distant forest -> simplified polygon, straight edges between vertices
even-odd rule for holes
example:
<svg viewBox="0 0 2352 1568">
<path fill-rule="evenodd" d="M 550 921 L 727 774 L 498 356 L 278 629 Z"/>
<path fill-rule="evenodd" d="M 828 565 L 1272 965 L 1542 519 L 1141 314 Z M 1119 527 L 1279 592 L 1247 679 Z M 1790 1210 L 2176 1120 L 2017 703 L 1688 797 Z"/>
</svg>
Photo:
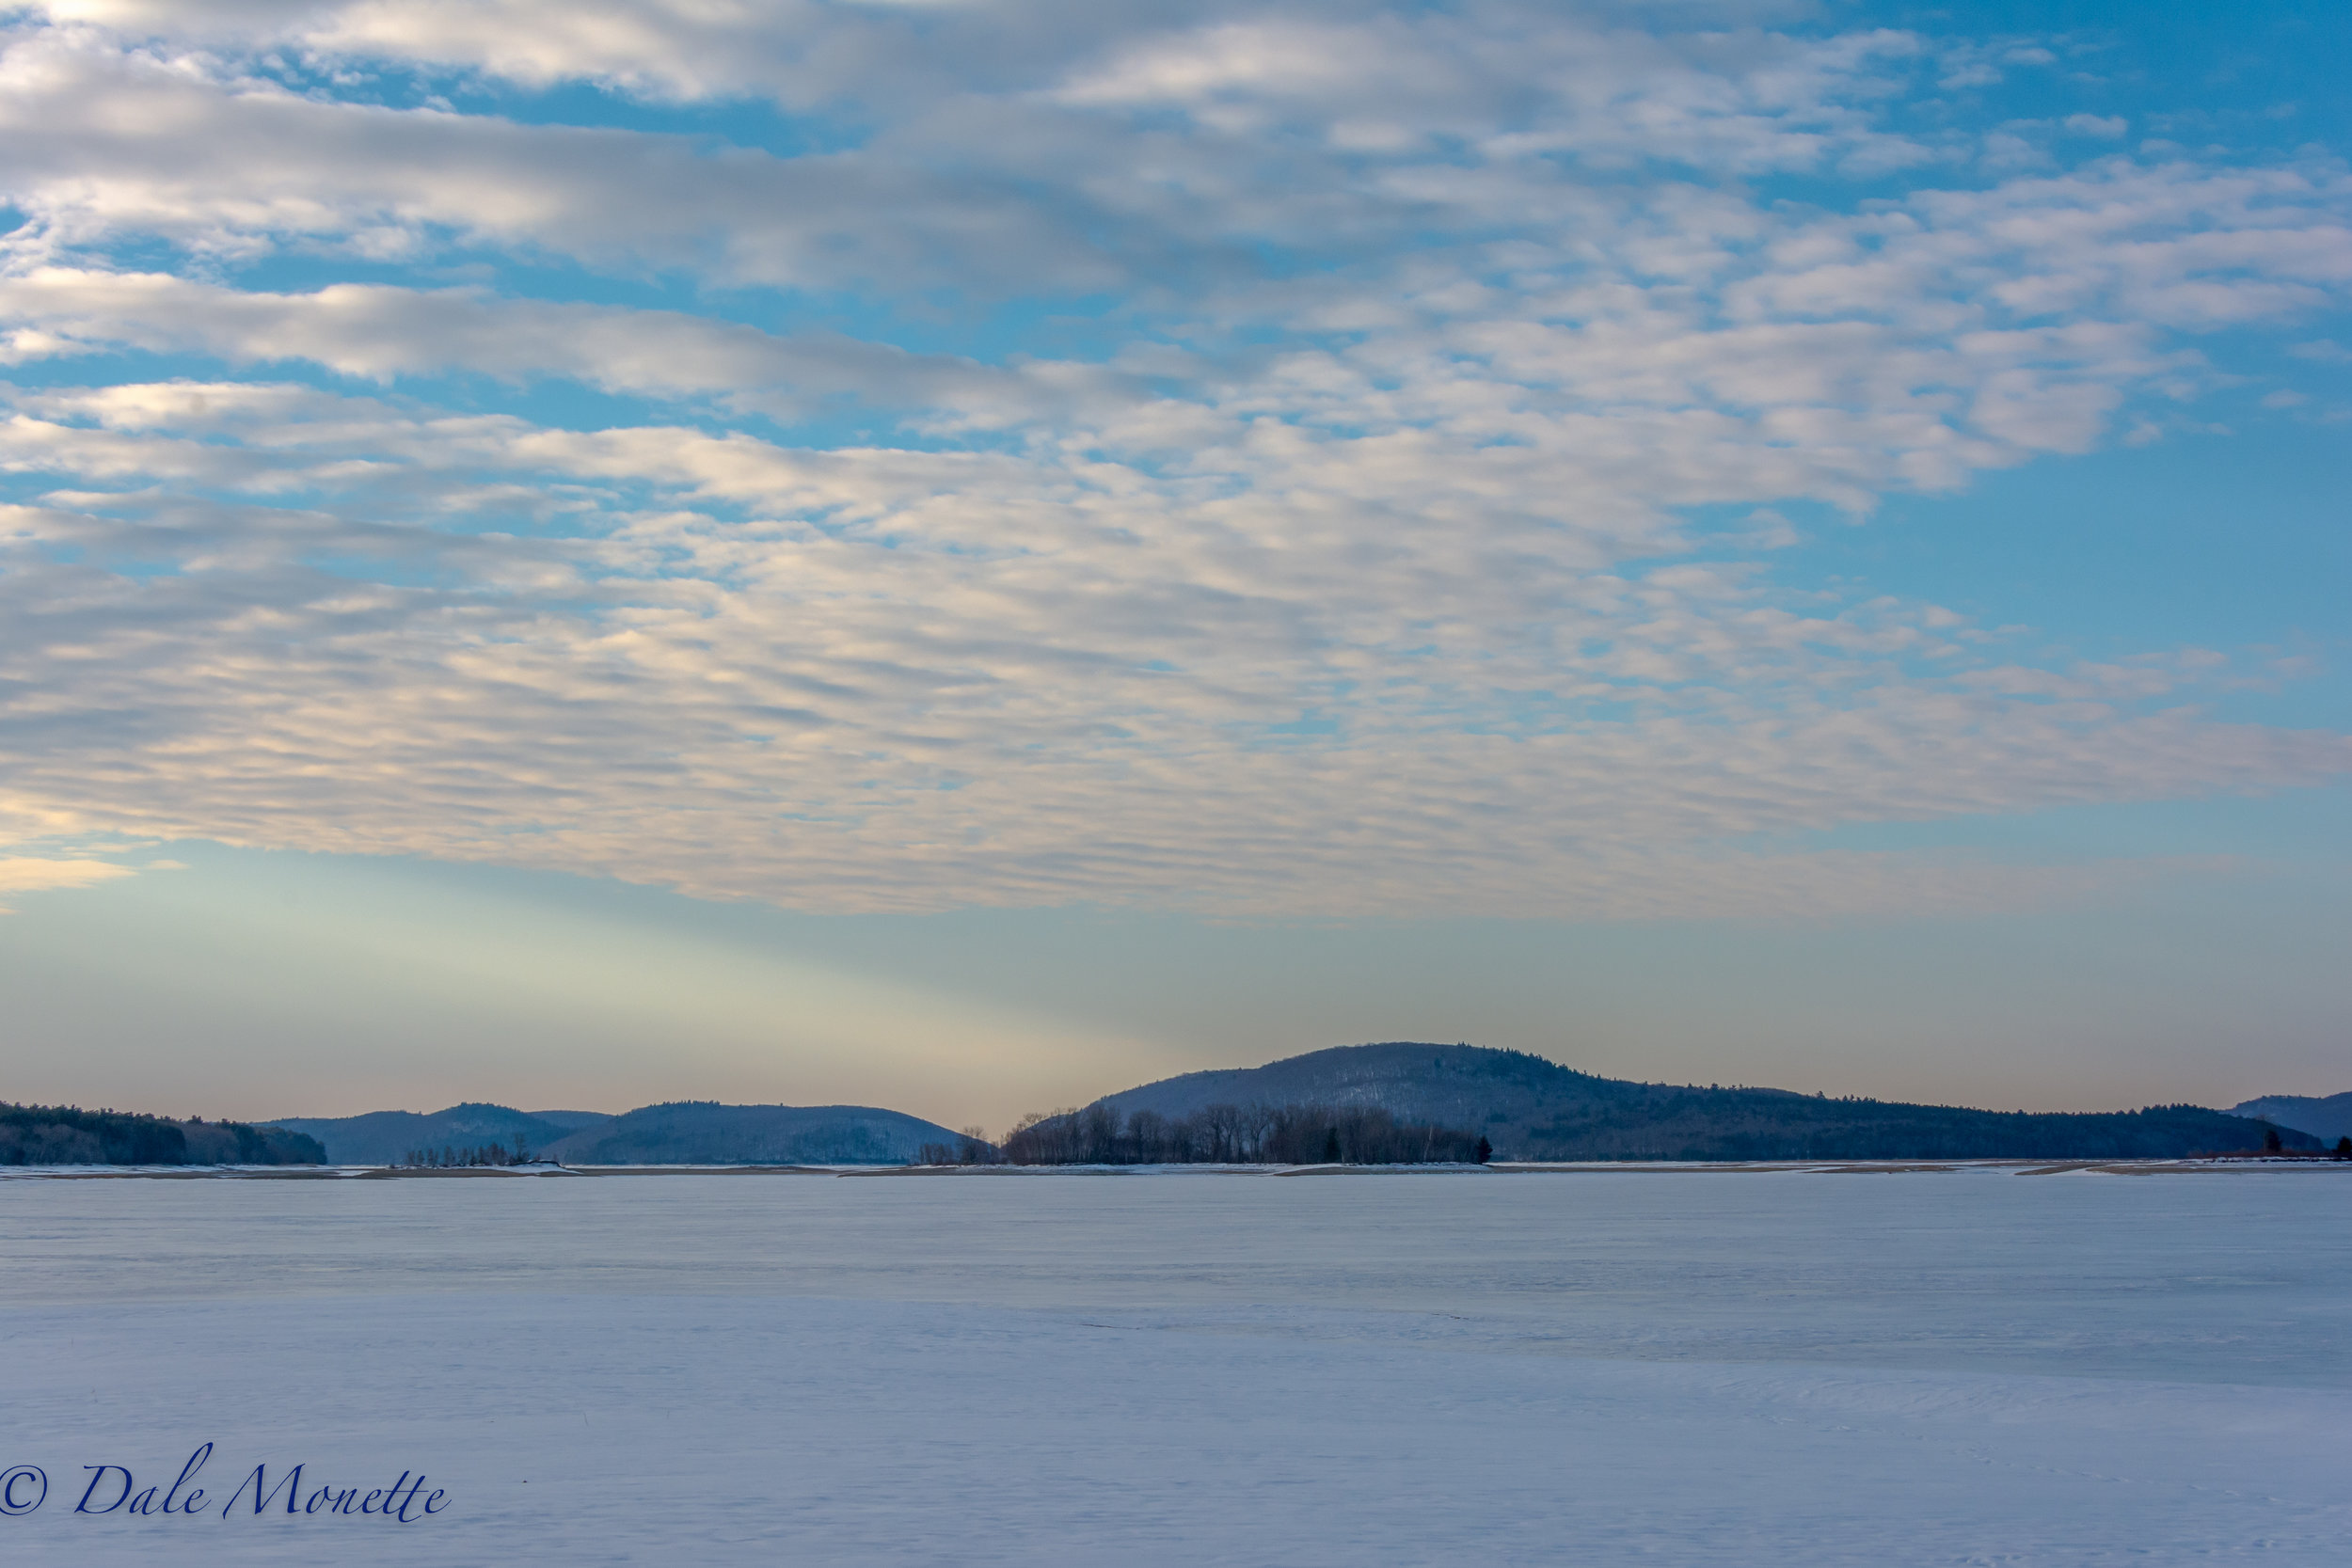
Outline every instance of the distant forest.
<svg viewBox="0 0 2352 1568">
<path fill-rule="evenodd" d="M 1168 1117 L 1145 1109 L 1123 1117 L 1114 1108 L 1099 1104 L 1027 1119 L 1003 1140 L 1002 1159 L 1019 1164 L 1485 1164 L 1492 1146 L 1476 1131 L 1400 1120 L 1387 1111 L 1374 1107 L 1295 1104 L 1279 1106 L 1214 1104 L 1186 1117 Z M 973 1163 L 977 1152 L 966 1148 L 959 1163 Z"/>
<path fill-rule="evenodd" d="M 325 1151 L 315 1139 L 277 1128 L 190 1118 L 183 1122 L 136 1113 L 0 1103 L 0 1165 L 67 1164 L 181 1165 L 199 1164 L 324 1164 Z"/>
<path fill-rule="evenodd" d="M 2175 1158 L 2189 1154 L 2270 1148 L 2311 1153 L 2320 1140 L 2185 1104 L 2102 1114 L 2001 1113 L 1758 1091 L 1683 1091 L 1627 1085 L 1632 1092 L 1615 1101 L 1556 1107 L 1551 1120 L 1517 1131 L 1524 1145 L 1505 1158 L 1587 1161 L 1730 1161 Z M 1195 1163 L 1396 1164 L 1486 1162 L 1496 1151 L 1482 1131 L 1399 1117 L 1378 1107 L 1320 1103 L 1264 1105 L 1213 1104 L 1183 1117 L 1098 1103 L 1026 1119 L 994 1151 L 968 1136 L 956 1146 L 926 1145 L 919 1159 L 925 1164 L 1150 1164 Z"/>
<path fill-rule="evenodd" d="M 1527 1129 L 1534 1158 L 1590 1160 L 2039 1159 L 2176 1158 L 2191 1154 L 2246 1150 L 2260 1146 L 2267 1128 L 2195 1105 L 2174 1104 L 2117 1113 L 2010 1113 L 1754 1090 L 1715 1092 L 1635 1085 L 1611 1103 L 1565 1106 Z M 2289 1131 L 2285 1148 L 2316 1151 L 2319 1140 Z"/>
</svg>

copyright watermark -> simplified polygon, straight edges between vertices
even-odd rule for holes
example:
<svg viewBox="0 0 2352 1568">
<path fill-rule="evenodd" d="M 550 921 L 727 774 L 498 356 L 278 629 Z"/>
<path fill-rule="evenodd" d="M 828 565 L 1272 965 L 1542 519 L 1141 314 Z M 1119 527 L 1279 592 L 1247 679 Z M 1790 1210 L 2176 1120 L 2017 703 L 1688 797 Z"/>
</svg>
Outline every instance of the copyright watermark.
<svg viewBox="0 0 2352 1568">
<path fill-rule="evenodd" d="M 218 1505 L 199 1480 L 215 1459 L 214 1443 L 205 1442 L 192 1451 L 167 1485 L 155 1481 L 142 1486 L 138 1470 L 114 1461 L 81 1465 L 85 1480 L 78 1499 L 67 1510 L 62 1491 L 55 1513 L 98 1517 L 192 1520 L 207 1516 L 217 1521 L 270 1515 L 351 1519 L 367 1518 L 397 1525 L 414 1525 L 448 1511 L 447 1489 L 430 1487 L 425 1473 L 402 1470 L 392 1485 L 371 1488 L 326 1478 L 303 1462 L 273 1469 L 268 1461 L 256 1462 Z M 15 1465 L 0 1470 L 0 1518 L 37 1513 L 51 1498 L 49 1473 L 37 1465 Z M 238 1472 L 215 1468 L 214 1477 L 223 1479 Z"/>
</svg>

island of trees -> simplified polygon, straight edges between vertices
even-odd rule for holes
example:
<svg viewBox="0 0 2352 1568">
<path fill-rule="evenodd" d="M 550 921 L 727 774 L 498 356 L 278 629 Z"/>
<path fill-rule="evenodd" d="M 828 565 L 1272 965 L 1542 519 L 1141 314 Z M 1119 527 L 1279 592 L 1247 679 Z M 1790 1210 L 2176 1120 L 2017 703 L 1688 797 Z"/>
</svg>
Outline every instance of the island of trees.
<svg viewBox="0 0 2352 1568">
<path fill-rule="evenodd" d="M 1168 1117 L 1146 1109 L 1125 1114 L 1101 1103 L 1026 1118 L 1002 1142 L 1002 1159 L 1021 1164 L 1484 1164 L 1493 1154 L 1490 1143 L 1475 1131 L 1400 1118 L 1378 1107 L 1303 1103 L 1278 1105 L 1211 1104 L 1188 1116 Z"/>
<path fill-rule="evenodd" d="M 531 1164 L 534 1158 L 525 1138 L 518 1134 L 511 1150 L 501 1141 L 467 1148 L 445 1144 L 441 1148 L 421 1148 L 408 1150 L 396 1165 L 413 1168 L 458 1168 L 502 1167 Z"/>
</svg>

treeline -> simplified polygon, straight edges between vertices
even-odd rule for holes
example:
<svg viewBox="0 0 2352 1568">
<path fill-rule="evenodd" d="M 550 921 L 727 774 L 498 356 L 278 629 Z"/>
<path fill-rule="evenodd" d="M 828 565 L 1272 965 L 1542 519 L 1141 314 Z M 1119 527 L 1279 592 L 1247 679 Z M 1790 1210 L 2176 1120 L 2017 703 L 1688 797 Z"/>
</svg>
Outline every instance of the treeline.
<svg viewBox="0 0 2352 1568">
<path fill-rule="evenodd" d="M 192 1117 L 183 1121 L 135 1113 L 0 1102 L 0 1165 L 85 1164 L 155 1165 L 228 1164 L 324 1164 L 325 1151 L 316 1139 L 282 1129 Z"/>
<path fill-rule="evenodd" d="M 1484 1164 L 1493 1152 L 1486 1139 L 1474 1132 L 1425 1122 L 1402 1121 L 1379 1108 L 1318 1104 L 1256 1105 L 1215 1104 L 1184 1117 L 1170 1117 L 1147 1110 L 1126 1115 L 1101 1103 L 1024 1119 L 1001 1145 L 1001 1159 L 1018 1164 Z"/>
<path fill-rule="evenodd" d="M 2187 1104 L 2153 1106 L 2131 1113 L 2011 1113 L 1757 1091 L 1718 1091 L 1636 1085 L 1617 1100 L 1571 1107 L 1525 1129 L 1526 1158 L 1563 1160 L 1778 1161 L 1825 1159 L 2095 1159 L 2168 1158 L 2250 1149 L 2264 1135 L 2257 1123 Z M 2287 1130 L 2282 1140 L 2289 1149 L 2318 1149 L 2319 1140 Z"/>
<path fill-rule="evenodd" d="M 501 1141 L 465 1148 L 446 1144 L 439 1149 L 424 1148 L 411 1149 L 396 1164 L 404 1167 L 433 1168 L 501 1167 L 528 1164 L 532 1158 L 526 1139 L 517 1134 L 514 1149 L 510 1152 Z"/>
<path fill-rule="evenodd" d="M 919 1144 L 914 1164 L 932 1166 L 1006 1164 L 1003 1154 L 986 1140 L 983 1130 L 970 1126 L 959 1133 L 954 1143 L 932 1141 Z"/>
</svg>

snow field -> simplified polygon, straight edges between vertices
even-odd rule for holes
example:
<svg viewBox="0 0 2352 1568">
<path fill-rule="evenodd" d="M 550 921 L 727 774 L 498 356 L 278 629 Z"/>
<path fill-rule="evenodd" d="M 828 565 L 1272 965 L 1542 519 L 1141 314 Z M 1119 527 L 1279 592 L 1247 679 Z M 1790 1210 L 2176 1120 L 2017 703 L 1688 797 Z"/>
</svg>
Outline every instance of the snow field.
<svg viewBox="0 0 2352 1568">
<path fill-rule="evenodd" d="M 40 1465 L 52 1481 L 41 1509 L 0 1521 L 0 1553 L 13 1563 L 2152 1563 L 2333 1558 L 2352 1536 L 2351 1185 L 2300 1170 L 2137 1179 L 1973 1172 L 1907 1175 L 1509 1175 L 1304 1181 L 1184 1174 L 1010 1180 L 676 1178 L 544 1182 L 25 1182 L 0 1188 L 0 1348 L 8 1371 L 0 1465 Z M 421 1469 L 448 1502 L 432 1520 L 216 1511 L 257 1463 L 370 1490 Z M 195 1517 L 75 1516 L 87 1465 L 116 1464 L 162 1484 L 207 1440 L 206 1509 Z"/>
</svg>

